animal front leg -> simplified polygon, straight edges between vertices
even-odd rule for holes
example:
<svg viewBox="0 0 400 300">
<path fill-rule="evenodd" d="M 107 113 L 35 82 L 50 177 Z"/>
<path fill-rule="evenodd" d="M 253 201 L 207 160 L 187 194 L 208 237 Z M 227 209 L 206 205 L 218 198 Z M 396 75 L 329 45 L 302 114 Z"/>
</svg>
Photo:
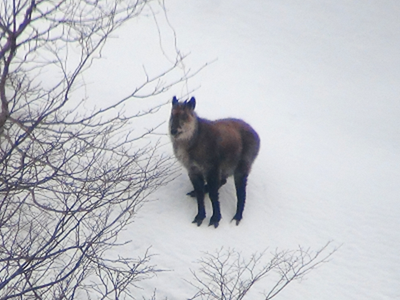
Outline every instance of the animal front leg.
<svg viewBox="0 0 400 300">
<path fill-rule="evenodd" d="M 222 185 L 226 184 L 227 180 L 226 178 L 222 178 L 220 182 L 220 183 L 219 187 L 224 186 Z M 196 194 L 194 189 L 193 191 L 187 193 L 187 195 L 194 198 L 195 196 L 196 198 Z M 207 183 L 204 187 L 204 191 L 205 193 L 209 193 L 209 188 Z"/>
<path fill-rule="evenodd" d="M 212 203 L 213 213 L 213 214 L 210 220 L 209 226 L 214 226 L 216 229 L 219 225 L 219 222 L 221 218 L 219 198 L 218 191 L 220 184 L 220 182 L 217 176 L 216 177 L 217 172 L 212 172 L 207 178 L 208 187 L 209 191 L 209 196 Z"/>
<path fill-rule="evenodd" d="M 196 223 L 198 227 L 199 226 L 201 225 L 206 216 L 204 202 L 204 179 L 202 175 L 197 173 L 191 173 L 193 174 L 189 174 L 190 179 L 193 185 L 196 196 L 198 209 L 198 213 L 195 217 L 192 223 Z"/>
</svg>

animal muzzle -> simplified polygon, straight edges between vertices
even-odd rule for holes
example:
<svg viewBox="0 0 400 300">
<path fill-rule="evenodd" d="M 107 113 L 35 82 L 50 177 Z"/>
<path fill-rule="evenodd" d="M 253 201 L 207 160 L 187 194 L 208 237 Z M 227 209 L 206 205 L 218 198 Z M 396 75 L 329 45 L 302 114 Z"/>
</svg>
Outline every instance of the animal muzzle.
<svg viewBox="0 0 400 300">
<path fill-rule="evenodd" d="M 171 128 L 170 132 L 172 136 L 174 136 L 178 134 L 178 130 L 175 128 Z"/>
<path fill-rule="evenodd" d="M 170 132 L 171 136 L 175 137 L 181 133 L 179 122 L 177 119 L 171 118 L 169 126 L 170 130 Z"/>
</svg>

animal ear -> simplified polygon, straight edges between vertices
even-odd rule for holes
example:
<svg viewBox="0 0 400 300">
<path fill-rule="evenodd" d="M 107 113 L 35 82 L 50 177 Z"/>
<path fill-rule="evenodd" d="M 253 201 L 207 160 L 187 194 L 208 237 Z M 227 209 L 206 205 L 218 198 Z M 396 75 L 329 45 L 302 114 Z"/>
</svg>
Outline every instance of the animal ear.
<svg viewBox="0 0 400 300">
<path fill-rule="evenodd" d="M 186 105 L 192 110 L 194 110 L 196 105 L 196 101 L 194 97 L 192 97 L 187 103 Z"/>
<path fill-rule="evenodd" d="M 172 100 L 172 105 L 175 106 L 178 102 L 178 100 L 175 95 Z"/>
</svg>

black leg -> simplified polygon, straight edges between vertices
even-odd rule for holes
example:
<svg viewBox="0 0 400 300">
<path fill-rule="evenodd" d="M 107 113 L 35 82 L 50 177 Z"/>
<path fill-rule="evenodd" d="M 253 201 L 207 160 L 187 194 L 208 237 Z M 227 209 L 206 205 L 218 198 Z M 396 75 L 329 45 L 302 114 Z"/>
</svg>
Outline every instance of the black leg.
<svg viewBox="0 0 400 300">
<path fill-rule="evenodd" d="M 199 226 L 200 226 L 206 215 L 205 211 L 204 200 L 204 179 L 202 175 L 197 173 L 192 173 L 194 174 L 189 174 L 190 179 L 193 185 L 195 193 L 197 200 L 198 209 L 198 213 L 192 223 L 196 223 L 198 227 Z"/>
<path fill-rule="evenodd" d="M 209 192 L 209 196 L 212 203 L 213 213 L 213 214 L 210 220 L 209 226 L 213 226 L 216 228 L 218 227 L 220 219 L 221 219 L 220 206 L 218 194 L 218 190 L 220 186 L 220 182 L 218 177 L 218 173 L 219 172 L 215 171 L 210 173 L 207 177 L 208 188 Z"/>
<path fill-rule="evenodd" d="M 195 197 L 196 197 L 195 191 L 194 190 L 192 191 L 187 193 L 187 195 L 194 198 Z M 220 187 L 224 185 L 225 183 L 226 185 L 227 179 L 225 178 L 223 178 L 220 183 Z M 204 191 L 205 193 L 209 193 L 209 188 L 207 183 L 204 187 Z"/>
<path fill-rule="evenodd" d="M 237 210 L 235 215 L 232 219 L 236 221 L 236 225 L 238 225 L 241 220 L 243 216 L 243 212 L 245 204 L 246 196 L 246 194 L 247 174 L 243 175 L 243 174 L 238 172 L 237 174 L 235 171 L 234 180 L 235 178 L 235 183 L 237 198 Z"/>
</svg>

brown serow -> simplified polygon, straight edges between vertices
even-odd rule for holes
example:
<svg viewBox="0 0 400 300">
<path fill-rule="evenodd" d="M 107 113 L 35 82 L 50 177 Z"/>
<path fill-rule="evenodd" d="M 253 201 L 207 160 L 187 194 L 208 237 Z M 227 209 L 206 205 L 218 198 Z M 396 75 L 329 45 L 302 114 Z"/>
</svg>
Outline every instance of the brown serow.
<svg viewBox="0 0 400 300">
<path fill-rule="evenodd" d="M 194 96 L 188 101 L 180 102 L 173 96 L 171 116 L 169 123 L 169 129 L 175 155 L 187 170 L 194 189 L 189 195 L 197 198 L 198 212 L 193 222 L 200 226 L 205 218 L 204 196 L 207 191 L 212 202 L 213 214 L 208 225 L 218 227 L 221 217 L 218 190 L 226 181 L 228 177 L 233 175 L 236 189 L 237 201 L 237 211 L 233 218 L 238 226 L 242 218 L 245 203 L 247 179 L 252 165 L 259 151 L 260 145 L 260 138 L 253 128 L 242 120 L 229 118 L 212 121 L 198 117 L 194 110 L 196 102 Z"/>
</svg>

